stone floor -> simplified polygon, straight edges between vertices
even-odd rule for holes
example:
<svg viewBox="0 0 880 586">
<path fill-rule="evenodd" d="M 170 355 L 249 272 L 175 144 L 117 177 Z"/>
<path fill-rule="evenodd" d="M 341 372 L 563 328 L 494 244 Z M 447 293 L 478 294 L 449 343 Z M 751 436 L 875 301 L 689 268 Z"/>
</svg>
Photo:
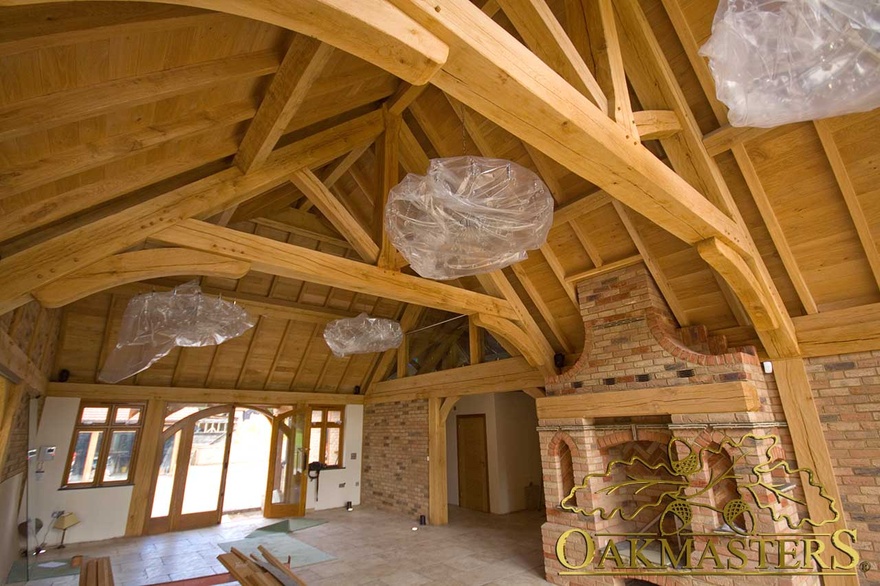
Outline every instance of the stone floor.
<svg viewBox="0 0 880 586">
<path fill-rule="evenodd" d="M 349 513 L 341 509 L 308 513 L 308 517 L 325 520 L 326 524 L 295 532 L 294 537 L 333 555 L 338 559 L 297 569 L 297 574 L 310 586 L 378 585 L 399 586 L 432 585 L 489 585 L 522 586 L 544 584 L 540 526 L 545 519 L 540 512 L 524 512 L 498 516 L 450 507 L 450 525 L 440 527 L 420 527 L 414 532 L 412 520 L 401 515 L 360 507 Z M 257 512 L 224 517 L 222 525 L 209 528 L 140 538 L 123 538 L 99 542 L 74 544 L 61 551 L 51 550 L 40 557 L 41 561 L 74 555 L 109 555 L 112 561 L 115 581 L 118 586 L 137 586 L 226 572 L 215 556 L 222 552 L 215 544 L 242 538 L 254 529 L 272 523 Z M 78 576 L 27 582 L 35 586 L 77 586 Z"/>
</svg>

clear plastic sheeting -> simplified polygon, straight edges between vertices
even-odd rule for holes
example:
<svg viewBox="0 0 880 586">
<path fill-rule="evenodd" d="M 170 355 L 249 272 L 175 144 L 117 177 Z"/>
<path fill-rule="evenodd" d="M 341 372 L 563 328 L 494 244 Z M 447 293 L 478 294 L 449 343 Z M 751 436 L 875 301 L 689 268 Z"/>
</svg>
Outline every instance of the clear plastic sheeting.
<svg viewBox="0 0 880 586">
<path fill-rule="evenodd" d="M 729 121 L 732 126 L 772 127 L 784 124 L 870 110 L 880 106 L 880 3 L 876 0 L 721 0 L 712 27 L 712 36 L 699 52 L 708 58 L 715 81 L 718 98 L 730 108 Z"/>
<path fill-rule="evenodd" d="M 356 317 L 340 319 L 328 323 L 324 331 L 324 338 L 334 355 L 341 358 L 353 354 L 380 352 L 393 348 L 399 347 L 403 340 L 403 333 L 399 323 L 389 319 L 369 317 L 366 313 L 362 313 Z"/>
<path fill-rule="evenodd" d="M 101 382 L 116 383 L 146 369 L 171 351 L 175 346 L 186 347 L 197 347 L 218 345 L 230 339 L 240 336 L 254 325 L 254 321 L 242 307 L 218 297 L 203 295 L 195 280 L 181 285 L 168 292 L 142 294 L 131 299 L 124 313 L 116 347 L 107 358 L 98 378 Z"/>
<path fill-rule="evenodd" d="M 426 176 L 410 174 L 390 191 L 385 212 L 385 227 L 391 241 L 419 275 L 432 279 L 445 280 L 497 270 L 525 259 L 527 250 L 539 248 L 545 242 L 552 224 L 553 200 L 549 190 L 535 173 L 511 161 L 467 156 L 432 160 Z"/>
</svg>

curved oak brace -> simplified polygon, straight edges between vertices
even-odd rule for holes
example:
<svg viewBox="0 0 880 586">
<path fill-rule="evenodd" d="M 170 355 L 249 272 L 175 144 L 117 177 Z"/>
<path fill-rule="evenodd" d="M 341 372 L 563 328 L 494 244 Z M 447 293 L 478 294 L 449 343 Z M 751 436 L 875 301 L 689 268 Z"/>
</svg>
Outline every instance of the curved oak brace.
<svg viewBox="0 0 880 586">
<path fill-rule="evenodd" d="M 720 274 L 731 287 L 742 302 L 757 330 L 762 331 L 770 331 L 778 329 L 782 320 L 775 310 L 775 306 L 744 260 L 734 251 L 716 238 L 711 238 L 698 243 L 696 247 L 701 257 Z"/>
<path fill-rule="evenodd" d="M 448 48 L 444 43 L 394 6 L 385 2 L 366 2 L 362 0 L 147 0 L 149 1 L 200 8 L 232 14 L 272 24 L 310 36 L 363 59 L 414 85 L 423 85 L 430 81 L 447 59 Z M 10 6 L 48 3 L 56 0 L 0 0 L 0 6 Z"/>
<path fill-rule="evenodd" d="M 479 326 L 504 339 L 521 352 L 530 365 L 539 368 L 547 365 L 546 359 L 532 338 L 522 329 L 512 321 L 502 318 L 485 314 L 477 314 L 473 316 L 475 325 Z"/>
<path fill-rule="evenodd" d="M 33 295 L 43 306 L 51 308 L 61 307 L 90 295 L 121 285 L 148 279 L 172 276 L 196 275 L 237 279 L 245 276 L 250 269 L 250 263 L 205 252 L 181 248 L 161 248 L 118 254 L 99 261 L 75 272 L 68 276 L 34 291 Z"/>
</svg>

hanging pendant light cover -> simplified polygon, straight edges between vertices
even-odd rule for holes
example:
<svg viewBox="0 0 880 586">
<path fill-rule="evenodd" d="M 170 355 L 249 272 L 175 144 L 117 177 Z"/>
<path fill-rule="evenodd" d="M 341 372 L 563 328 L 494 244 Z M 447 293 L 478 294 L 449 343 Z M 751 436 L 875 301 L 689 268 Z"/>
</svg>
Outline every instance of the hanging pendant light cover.
<svg viewBox="0 0 880 586">
<path fill-rule="evenodd" d="M 452 158 L 432 159 L 426 176 L 410 174 L 390 191 L 385 212 L 385 227 L 391 241 L 420 276 L 442 280 L 491 272 L 526 259 L 526 250 L 536 249 L 545 243 L 552 223 L 553 200 L 548 188 L 535 173 L 513 162 L 505 160 L 465 156 Z"/>
<path fill-rule="evenodd" d="M 334 355 L 341 358 L 353 354 L 380 352 L 393 348 L 399 347 L 403 340 L 403 333 L 399 323 L 391 319 L 369 317 L 366 313 L 362 313 L 356 317 L 340 319 L 328 323 L 323 333 L 324 338 Z"/>
<path fill-rule="evenodd" d="M 699 53 L 707 58 L 715 81 L 717 97 L 730 108 L 729 121 L 732 126 L 774 127 L 785 124 L 871 110 L 880 105 L 880 3 L 875 0 L 721 0 L 714 18 L 711 36 Z"/>
</svg>

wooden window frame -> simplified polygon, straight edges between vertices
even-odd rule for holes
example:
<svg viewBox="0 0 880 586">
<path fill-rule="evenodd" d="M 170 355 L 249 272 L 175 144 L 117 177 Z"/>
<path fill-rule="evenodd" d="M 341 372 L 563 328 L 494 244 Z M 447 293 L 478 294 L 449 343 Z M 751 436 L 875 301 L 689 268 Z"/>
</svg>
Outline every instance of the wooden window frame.
<svg viewBox="0 0 880 586">
<path fill-rule="evenodd" d="M 140 445 L 144 419 L 146 415 L 146 403 L 81 402 L 72 434 L 70 445 L 67 455 L 64 472 L 62 479 L 61 490 L 71 490 L 109 487 L 128 486 L 134 484 L 133 474 Z M 69 477 L 74 452 L 78 436 L 81 431 L 96 431 L 103 431 L 105 435 L 98 456 L 98 462 L 95 470 L 94 479 L 90 482 L 70 482 Z M 135 434 L 129 466 L 128 476 L 125 480 L 105 481 L 103 478 L 109 456 L 111 442 L 113 431 L 134 430 Z M 115 415 L 118 408 L 137 408 L 141 410 L 137 425 L 123 425 L 114 423 Z M 84 412 L 87 408 L 108 408 L 108 415 L 105 424 L 86 424 L 82 423 Z"/>
<path fill-rule="evenodd" d="M 321 429 L 320 441 L 319 445 L 320 457 L 316 458 L 310 453 L 309 458 L 310 462 L 319 461 L 327 468 L 332 469 L 339 469 L 344 468 L 344 443 L 345 411 L 344 406 L 337 405 L 335 406 L 310 406 L 308 417 L 309 427 L 309 444 L 311 441 L 311 431 L 317 427 Z M 325 431 L 329 428 L 337 428 L 340 430 L 339 443 L 339 463 L 334 465 L 327 466 L 325 460 L 327 432 Z M 327 413 L 330 411 L 337 411 L 341 412 L 341 421 L 338 425 L 337 423 L 329 424 L 327 420 Z M 321 423 L 316 423 L 312 422 L 312 413 L 316 411 L 322 411 L 322 419 Z"/>
</svg>

